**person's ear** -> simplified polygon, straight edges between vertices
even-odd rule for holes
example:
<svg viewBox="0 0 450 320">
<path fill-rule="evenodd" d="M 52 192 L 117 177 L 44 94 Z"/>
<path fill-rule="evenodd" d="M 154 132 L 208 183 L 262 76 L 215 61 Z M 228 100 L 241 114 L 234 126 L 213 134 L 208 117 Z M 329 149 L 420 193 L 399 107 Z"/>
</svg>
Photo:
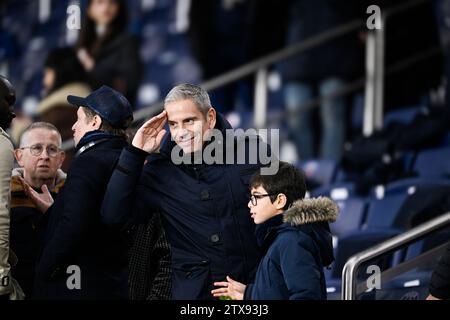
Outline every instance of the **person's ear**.
<svg viewBox="0 0 450 320">
<path fill-rule="evenodd" d="M 60 151 L 60 153 L 58 157 L 58 161 L 59 161 L 58 165 L 58 169 L 60 169 L 65 159 L 66 155 L 64 151 Z"/>
<path fill-rule="evenodd" d="M 208 111 L 206 119 L 207 120 L 207 124 L 209 129 L 213 129 L 215 127 L 216 123 L 216 111 L 215 109 L 211 107 Z"/>
<path fill-rule="evenodd" d="M 102 118 L 98 115 L 95 115 L 93 119 L 92 124 L 94 130 L 98 130 L 101 126 L 102 122 Z"/>
<path fill-rule="evenodd" d="M 277 210 L 280 210 L 284 208 L 287 202 L 287 198 L 285 194 L 281 193 L 279 193 L 275 201 L 275 206 Z"/>
<path fill-rule="evenodd" d="M 17 161 L 20 167 L 23 167 L 23 163 L 22 159 L 23 155 L 23 149 L 16 149 L 15 151 L 14 149 L 14 154 Z"/>
</svg>

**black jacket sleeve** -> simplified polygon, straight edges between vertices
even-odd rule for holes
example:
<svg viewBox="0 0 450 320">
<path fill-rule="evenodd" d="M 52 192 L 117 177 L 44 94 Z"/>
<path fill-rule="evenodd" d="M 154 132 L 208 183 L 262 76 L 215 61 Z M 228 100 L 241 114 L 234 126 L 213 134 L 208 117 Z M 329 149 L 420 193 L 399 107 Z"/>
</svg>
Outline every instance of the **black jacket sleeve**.
<svg viewBox="0 0 450 320">
<path fill-rule="evenodd" d="M 154 212 L 158 211 L 155 205 L 156 200 L 154 195 L 144 186 L 139 183 L 145 159 L 148 154 L 132 146 L 123 150 L 115 169 L 107 186 L 101 211 L 101 218 L 103 223 L 109 226 L 122 228 L 131 219 L 143 223 L 149 220 Z"/>
</svg>

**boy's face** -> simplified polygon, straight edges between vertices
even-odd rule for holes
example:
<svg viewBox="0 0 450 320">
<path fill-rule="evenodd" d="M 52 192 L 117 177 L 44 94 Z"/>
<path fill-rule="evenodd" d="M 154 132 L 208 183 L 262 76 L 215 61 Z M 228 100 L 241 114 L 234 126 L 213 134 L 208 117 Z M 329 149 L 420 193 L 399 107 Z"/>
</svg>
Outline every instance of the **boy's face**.
<svg viewBox="0 0 450 320">
<path fill-rule="evenodd" d="M 261 186 L 256 187 L 258 188 L 251 188 L 251 198 L 248 203 L 248 206 L 250 210 L 251 216 L 254 220 L 254 224 L 260 224 L 264 222 L 278 214 L 282 213 L 284 204 L 279 203 L 279 199 L 278 198 L 272 203 L 267 191 Z"/>
</svg>

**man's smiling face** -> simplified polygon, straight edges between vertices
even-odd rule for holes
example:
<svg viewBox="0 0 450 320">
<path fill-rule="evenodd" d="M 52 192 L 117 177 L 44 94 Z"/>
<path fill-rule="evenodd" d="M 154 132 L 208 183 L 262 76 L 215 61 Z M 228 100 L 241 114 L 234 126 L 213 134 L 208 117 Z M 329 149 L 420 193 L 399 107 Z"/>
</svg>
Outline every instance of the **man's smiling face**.
<svg viewBox="0 0 450 320">
<path fill-rule="evenodd" d="M 165 109 L 167 113 L 168 122 L 172 138 L 183 151 L 185 153 L 195 152 L 202 149 L 203 144 L 208 135 L 208 131 L 214 128 L 216 116 L 214 109 L 212 107 L 208 112 L 206 116 L 202 113 L 193 101 L 189 99 L 174 101 L 165 105 Z"/>
</svg>

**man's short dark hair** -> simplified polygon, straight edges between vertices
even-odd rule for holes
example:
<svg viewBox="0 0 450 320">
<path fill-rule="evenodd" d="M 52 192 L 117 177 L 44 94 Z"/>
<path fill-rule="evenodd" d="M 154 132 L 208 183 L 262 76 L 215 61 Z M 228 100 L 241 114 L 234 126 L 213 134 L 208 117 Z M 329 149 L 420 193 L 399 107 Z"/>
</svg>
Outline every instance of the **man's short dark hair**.
<svg viewBox="0 0 450 320">
<path fill-rule="evenodd" d="M 126 130 L 119 128 L 113 127 L 110 123 L 89 107 L 84 107 L 85 106 L 82 107 L 86 115 L 86 120 L 89 121 L 93 119 L 96 115 L 100 117 L 102 120 L 101 126 L 100 126 L 99 130 L 104 132 L 107 133 L 115 135 L 125 137 L 123 138 L 128 138 L 126 131 Z"/>
<path fill-rule="evenodd" d="M 280 161 L 279 164 L 279 169 L 275 175 L 261 175 L 260 171 L 258 171 L 251 177 L 250 184 L 250 188 L 256 188 L 261 186 L 266 190 L 268 194 L 273 194 L 270 198 L 272 202 L 275 200 L 278 194 L 282 193 L 286 196 L 287 200 L 285 207 L 283 209 L 289 208 L 292 203 L 296 201 L 304 198 L 306 191 L 306 181 L 304 173 L 291 164 Z"/>
</svg>

